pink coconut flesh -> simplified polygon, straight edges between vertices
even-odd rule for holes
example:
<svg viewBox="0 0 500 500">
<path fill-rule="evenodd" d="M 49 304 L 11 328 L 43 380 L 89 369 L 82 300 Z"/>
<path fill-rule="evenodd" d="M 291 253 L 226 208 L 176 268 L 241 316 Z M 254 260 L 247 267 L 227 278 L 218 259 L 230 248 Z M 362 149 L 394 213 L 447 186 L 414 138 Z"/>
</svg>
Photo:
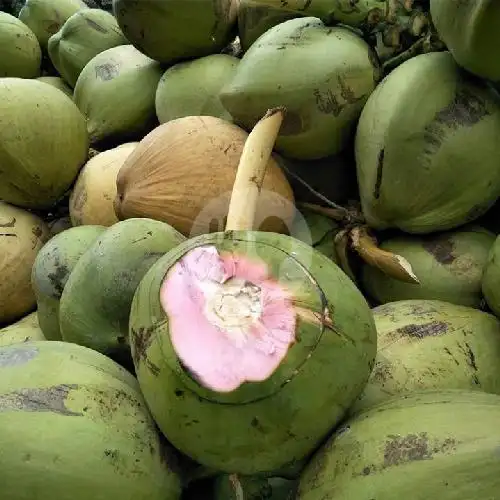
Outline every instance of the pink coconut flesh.
<svg viewBox="0 0 500 500">
<path fill-rule="evenodd" d="M 196 376 L 201 384 L 217 392 L 231 392 L 245 382 L 257 382 L 267 380 L 279 366 L 295 339 L 296 316 L 290 294 L 275 280 L 270 277 L 265 263 L 252 261 L 248 257 L 231 253 L 220 254 L 214 246 L 197 247 L 185 254 L 170 270 L 161 286 L 160 301 L 169 321 L 170 338 L 174 349 L 181 362 Z"/>
</svg>

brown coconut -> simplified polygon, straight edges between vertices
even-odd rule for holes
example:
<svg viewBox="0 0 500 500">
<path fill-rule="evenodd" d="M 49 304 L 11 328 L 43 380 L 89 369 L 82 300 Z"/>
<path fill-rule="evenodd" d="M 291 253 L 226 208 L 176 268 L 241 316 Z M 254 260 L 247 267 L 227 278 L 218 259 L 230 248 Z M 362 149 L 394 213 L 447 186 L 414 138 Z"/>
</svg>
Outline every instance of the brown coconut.
<svg viewBox="0 0 500 500">
<path fill-rule="evenodd" d="M 223 119 L 207 116 L 191 116 L 177 119 L 164 123 L 145 136 L 120 169 L 117 180 L 117 196 L 115 202 L 115 210 L 118 218 L 146 217 L 166 222 L 188 237 L 224 229 L 232 188 L 243 147 L 248 135 L 243 129 Z M 275 160 L 271 159 L 268 165 L 258 205 L 254 230 L 286 233 L 291 227 L 295 213 L 293 192 L 285 175 Z"/>
<path fill-rule="evenodd" d="M 28 211 L 5 203 L 0 201 L 0 324 L 8 324 L 24 316 L 36 308 L 36 301 L 31 285 L 31 271 L 36 256 L 38 252 L 49 237 L 49 228 L 42 219 Z"/>
<path fill-rule="evenodd" d="M 130 154 L 139 143 L 131 142 L 100 153 L 90 159 L 84 166 L 80 172 L 69 200 L 69 209 L 72 226 L 85 225 L 100 225 L 108 227 L 118 222 L 113 206 L 117 191 L 116 184 L 118 172 Z"/>
</svg>

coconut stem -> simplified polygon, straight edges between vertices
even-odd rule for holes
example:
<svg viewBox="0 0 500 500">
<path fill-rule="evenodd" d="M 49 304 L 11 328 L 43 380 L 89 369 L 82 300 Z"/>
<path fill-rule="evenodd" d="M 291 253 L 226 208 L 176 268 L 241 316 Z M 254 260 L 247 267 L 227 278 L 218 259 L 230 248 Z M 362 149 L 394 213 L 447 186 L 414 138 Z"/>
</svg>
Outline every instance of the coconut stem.
<svg viewBox="0 0 500 500">
<path fill-rule="evenodd" d="M 230 201 L 225 231 L 252 230 L 253 228 L 258 199 L 262 186 L 268 163 L 286 111 L 282 106 L 270 110 L 259 120 L 250 133 L 244 145 L 238 167 Z"/>
</svg>

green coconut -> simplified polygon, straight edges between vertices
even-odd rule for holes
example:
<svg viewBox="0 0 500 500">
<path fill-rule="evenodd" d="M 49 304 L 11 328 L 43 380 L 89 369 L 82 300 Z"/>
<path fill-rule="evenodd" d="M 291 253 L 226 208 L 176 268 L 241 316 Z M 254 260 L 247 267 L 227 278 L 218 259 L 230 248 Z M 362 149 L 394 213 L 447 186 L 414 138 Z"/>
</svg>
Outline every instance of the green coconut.
<svg viewBox="0 0 500 500">
<path fill-rule="evenodd" d="M 65 93 L 68 97 L 72 98 L 73 92 L 72 90 L 61 77 L 55 76 L 43 76 L 36 79 L 39 81 L 49 84 Z"/>
<path fill-rule="evenodd" d="M 46 340 L 40 327 L 38 321 L 37 312 L 36 311 L 27 315 L 16 322 L 6 327 L 0 329 L 0 347 L 26 342 L 31 340 L 36 341 Z"/>
<path fill-rule="evenodd" d="M 482 278 L 482 291 L 485 299 L 489 307 L 496 315 L 500 317 L 500 240 L 498 236 L 490 250 Z"/>
<path fill-rule="evenodd" d="M 120 26 L 128 40 L 142 53 L 162 63 L 171 63 L 186 59 L 194 58 L 220 52 L 234 37 L 236 28 L 236 12 L 237 2 L 233 0 L 191 0 L 187 2 L 183 0 L 150 0 L 146 2 L 139 2 L 135 0 L 113 0 L 113 11 Z"/>
<path fill-rule="evenodd" d="M 479 308 L 483 303 L 481 284 L 483 272 L 488 259 L 489 252 L 495 240 L 494 234 L 478 226 L 461 228 L 457 230 L 423 236 L 396 236 L 388 239 L 380 245 L 382 249 L 404 257 L 410 264 L 420 283 L 416 284 L 408 283 L 392 278 L 373 266 L 366 264 L 362 268 L 361 282 L 364 289 L 375 301 L 381 304 L 397 300 L 414 299 L 429 299 L 442 300 L 455 304 Z"/>
<path fill-rule="evenodd" d="M 252 0 L 240 0 L 238 11 L 238 32 L 242 48 L 245 52 L 265 31 L 285 21 L 298 17 L 304 16 L 304 14 L 294 11 L 290 11 L 282 4 L 273 6 L 270 1 L 263 2 Z"/>
<path fill-rule="evenodd" d="M 80 10 L 87 9 L 87 5 L 81 0 L 26 0 L 18 15 L 19 19 L 27 25 L 34 33 L 42 49 L 47 51 L 48 42 L 49 38 L 59 30 L 68 18 Z"/>
<path fill-rule="evenodd" d="M 59 90 L 40 81 L 17 78 L 0 79 L 0 145 L 0 199 L 18 206 L 30 208 L 48 208 L 60 200 L 75 179 L 88 154 L 88 138 L 85 119 L 71 99 Z"/>
<path fill-rule="evenodd" d="M 458 64 L 478 76 L 500 82 L 500 61 L 495 49 L 500 43 L 500 33 L 498 29 L 500 22 L 500 4 L 495 0 L 470 0 L 466 1 L 446 0 L 430 0 L 430 9 L 432 20 L 440 37 L 444 42 Z"/>
<path fill-rule="evenodd" d="M 426 390 L 454 389 L 475 390 L 500 394 L 500 321 L 493 315 L 473 308 L 432 300 L 402 300 L 383 305 L 373 309 L 378 338 L 378 350 L 375 365 L 365 389 L 350 411 L 354 413 L 380 403 L 393 396 Z"/>
<path fill-rule="evenodd" d="M 219 99 L 237 123 L 250 130 L 269 108 L 281 105 L 286 107 L 287 113 L 276 143 L 276 150 L 288 157 L 302 159 L 316 159 L 337 153 L 346 146 L 365 102 L 375 87 L 380 75 L 374 52 L 364 40 L 348 28 L 326 26 L 317 18 L 308 17 L 288 20 L 268 30 L 250 48 L 244 55 L 236 70 L 234 77 L 221 91 Z"/>
<path fill-rule="evenodd" d="M 155 108 L 155 96 L 157 87 L 163 72 L 160 64 L 141 53 L 131 45 L 122 45 L 103 51 L 92 59 L 81 72 L 74 90 L 74 101 L 83 114 L 87 117 L 87 126 L 91 141 L 95 143 L 105 140 L 120 142 L 139 140 L 157 124 Z"/>
<path fill-rule="evenodd" d="M 220 102 L 218 94 L 220 90 L 232 77 L 239 62 L 238 58 L 224 54 L 215 54 L 176 64 L 167 69 L 160 81 L 156 91 L 156 98 L 155 103 L 157 116 L 160 123 L 187 116 L 212 116 L 231 121 L 231 116 Z"/>
<path fill-rule="evenodd" d="M 135 289 L 146 272 L 162 255 L 186 239 L 166 223 L 146 218 L 136 218 L 116 223 L 101 234 L 76 263 L 65 285 L 60 299 L 59 320 L 63 340 L 83 345 L 92 348 L 128 365 L 130 358 L 130 351 L 128 339 L 128 324 L 130 308 Z"/>
<path fill-rule="evenodd" d="M 35 309 L 36 301 L 31 285 L 31 270 L 37 255 L 49 237 L 49 230 L 47 224 L 38 216 L 26 210 L 0 201 L 0 277 L 0 324 L 8 324 L 21 318 Z"/>
<path fill-rule="evenodd" d="M 301 460 L 312 452 L 330 430 L 340 421 L 367 381 L 376 353 L 376 334 L 371 312 L 363 296 L 336 264 L 301 241 L 282 234 L 250 231 L 230 231 L 194 237 L 178 246 L 156 262 L 142 279 L 135 294 L 130 315 L 130 340 L 135 368 L 142 391 L 159 427 L 176 448 L 203 465 L 226 472 L 246 474 L 269 473 Z M 257 317 L 254 327 L 244 326 Z"/>
<path fill-rule="evenodd" d="M 2 471 L 2 497 L 11 500 L 28 500 L 47 498 L 62 500 L 100 500 L 119 499 L 178 500 L 180 496 L 180 481 L 178 475 L 169 467 L 169 452 L 159 435 L 133 376 L 105 356 L 81 346 L 59 342 L 42 342 L 38 341 L 8 346 L 0 348 L 0 464 Z"/>
<path fill-rule="evenodd" d="M 337 252 L 336 254 L 334 238 L 342 228 L 334 220 L 321 214 L 302 208 L 300 212 L 298 210 L 291 229 L 291 236 L 300 240 L 312 246 L 315 250 L 320 252 L 338 264 Z"/>
<path fill-rule="evenodd" d="M 35 34 L 31 31 L 27 25 L 15 17 L 5 12 L 0 12 L 0 78 L 5 77 L 32 78 L 38 77 L 40 73 L 42 53 L 40 46 Z"/>
<path fill-rule="evenodd" d="M 370 500 L 374 499 L 399 500 L 406 498 L 414 500 L 496 499 L 500 485 L 498 470 L 498 443 L 500 439 L 500 395 L 470 391 L 448 390 L 413 394 L 391 400 L 361 414 L 345 423 L 327 441 L 308 464 L 300 480 L 296 500 L 343 499 Z"/>
<path fill-rule="evenodd" d="M 89 61 L 97 55 L 108 49 L 129 43 L 121 31 L 113 15 L 101 9 L 84 9 L 73 14 L 64 24 L 57 33 L 51 36 L 48 42 L 48 51 L 51 61 L 58 72 L 70 86 L 74 87 L 82 70 Z"/>
<path fill-rule="evenodd" d="M 359 121 L 355 143 L 358 181 L 363 212 L 369 225 L 380 229 L 394 227 L 410 233 L 427 233 L 455 228 L 482 215 L 493 205 L 500 192 L 500 172 L 497 159 L 500 155 L 500 108 L 498 96 L 484 83 L 459 68 L 449 52 L 435 52 L 417 56 L 403 63 L 388 75 L 371 95 L 364 108 Z"/>
<path fill-rule="evenodd" d="M 63 231 L 50 239 L 38 254 L 33 265 L 31 277 L 31 282 L 36 298 L 39 324 L 47 340 L 61 340 L 61 335 L 59 321 L 59 311 L 60 299 L 69 276 L 79 259 L 105 230 L 105 226 L 93 225 L 86 225 L 70 228 Z"/>
</svg>

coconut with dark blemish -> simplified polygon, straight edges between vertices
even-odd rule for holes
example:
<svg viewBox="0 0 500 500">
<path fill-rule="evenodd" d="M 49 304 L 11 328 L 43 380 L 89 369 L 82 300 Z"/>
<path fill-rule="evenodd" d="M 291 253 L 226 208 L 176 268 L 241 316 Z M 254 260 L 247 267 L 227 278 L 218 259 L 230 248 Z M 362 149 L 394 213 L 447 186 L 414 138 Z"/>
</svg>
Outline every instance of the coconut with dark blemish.
<svg viewBox="0 0 500 500">
<path fill-rule="evenodd" d="M 397 228 L 410 233 L 427 233 L 455 228 L 482 215 L 493 205 L 500 192 L 500 170 L 497 165 L 500 154 L 500 108 L 497 94 L 483 82 L 459 68 L 449 52 L 436 52 L 416 56 L 402 64 L 387 76 L 370 96 L 363 110 L 358 124 L 355 144 L 358 180 L 363 212 L 368 223 L 376 229 Z"/>
<path fill-rule="evenodd" d="M 428 299 L 441 300 L 460 305 L 480 308 L 484 302 L 481 286 L 483 271 L 486 265 L 490 249 L 495 241 L 495 235 L 478 226 L 470 226 L 451 231 L 423 236 L 412 235 L 392 237 L 382 242 L 379 248 L 404 257 L 410 264 L 420 283 L 407 283 L 388 276 L 376 267 L 364 264 L 360 278 L 362 286 L 369 296 L 379 304 L 397 300 L 414 299 Z"/>
<path fill-rule="evenodd" d="M 334 498 L 364 500 L 378 499 L 399 500 L 406 498 L 413 500 L 426 500 L 432 498 L 443 500 L 472 499 L 495 499 L 500 485 L 498 470 L 498 443 L 500 439 L 500 395 L 471 391 L 449 390 L 419 393 L 393 398 L 346 421 L 315 455 L 306 467 L 299 484 L 296 500 L 313 500 Z"/>
<path fill-rule="evenodd" d="M 491 314 L 468 307 L 432 300 L 402 300 L 374 308 L 373 313 L 377 330 L 378 344 L 376 361 L 369 380 L 362 394 L 350 409 L 351 414 L 378 404 L 394 396 L 425 390 L 455 389 L 474 390 L 500 394 L 500 321 Z"/>
<path fill-rule="evenodd" d="M 61 335 L 59 321 L 59 311 L 60 299 L 69 276 L 79 259 L 105 229 L 105 226 L 91 225 L 70 228 L 52 237 L 42 248 L 35 258 L 31 272 L 31 285 L 36 298 L 38 319 L 41 328 L 47 340 L 61 340 Z"/>
<path fill-rule="evenodd" d="M 135 294 L 130 315 L 130 339 L 135 368 L 144 395 L 160 429 L 178 449 L 204 465 L 224 471 L 246 474 L 269 473 L 296 463 L 308 455 L 341 419 L 368 379 L 376 351 L 376 334 L 371 312 L 362 295 L 346 275 L 328 258 L 301 241 L 281 234 L 246 230 L 253 227 L 256 203 L 270 153 L 282 119 L 282 110 L 274 110 L 258 123 L 247 139 L 233 189 L 226 231 L 198 236 L 183 243 L 158 260 L 141 281 Z"/>
<path fill-rule="evenodd" d="M 0 465 L 2 472 L 2 498 L 13 500 L 31 500 L 35 498 L 52 498 L 60 500 L 102 500 L 119 499 L 178 500 L 180 496 L 180 479 L 166 459 L 169 455 L 168 444 L 161 439 L 141 394 L 136 380 L 131 374 L 108 358 L 92 350 L 71 343 L 35 341 L 0 348 Z"/>
</svg>

